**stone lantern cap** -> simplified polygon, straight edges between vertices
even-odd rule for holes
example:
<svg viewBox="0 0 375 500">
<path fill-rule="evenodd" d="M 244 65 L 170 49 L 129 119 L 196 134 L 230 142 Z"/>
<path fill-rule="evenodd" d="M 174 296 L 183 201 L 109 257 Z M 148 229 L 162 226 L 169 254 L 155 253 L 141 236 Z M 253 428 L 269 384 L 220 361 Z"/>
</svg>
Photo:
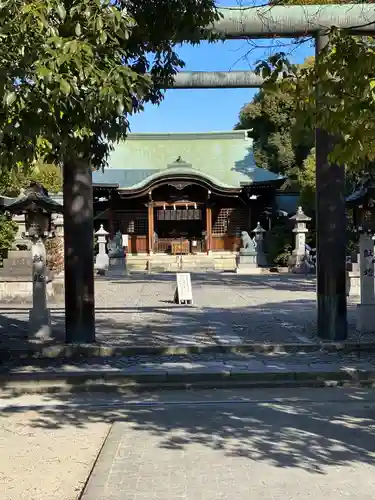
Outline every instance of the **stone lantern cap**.
<svg viewBox="0 0 375 500">
<path fill-rule="evenodd" d="M 41 210 L 48 213 L 63 213 L 63 205 L 55 201 L 48 195 L 48 191 L 40 184 L 36 182 L 31 182 L 29 187 L 21 191 L 20 195 L 2 208 L 2 210 L 15 214 L 19 214 L 27 212 Z"/>
<path fill-rule="evenodd" d="M 98 236 L 106 236 L 110 233 L 108 232 L 104 229 L 103 224 L 101 224 L 99 230 L 95 232 L 95 235 Z"/>
<path fill-rule="evenodd" d="M 256 228 L 251 232 L 258 234 L 267 232 L 261 227 L 260 222 L 258 222 Z"/>
<path fill-rule="evenodd" d="M 303 211 L 302 207 L 300 206 L 299 206 L 295 215 L 289 218 L 292 220 L 296 222 L 296 223 L 303 222 L 307 222 L 311 221 L 311 217 L 308 217 Z"/>
</svg>

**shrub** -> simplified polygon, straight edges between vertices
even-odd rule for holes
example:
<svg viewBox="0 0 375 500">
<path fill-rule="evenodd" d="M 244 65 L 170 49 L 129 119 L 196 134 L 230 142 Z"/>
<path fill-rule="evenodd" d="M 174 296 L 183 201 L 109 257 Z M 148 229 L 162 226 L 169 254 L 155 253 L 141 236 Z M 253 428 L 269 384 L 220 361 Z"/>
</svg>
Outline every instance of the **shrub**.
<svg viewBox="0 0 375 500">
<path fill-rule="evenodd" d="M 18 228 L 18 224 L 14 221 L 8 216 L 4 214 L 0 214 L 0 250 L 2 254 L 5 254 L 11 247 L 14 241 Z"/>
<path fill-rule="evenodd" d="M 265 251 L 267 255 L 269 265 L 287 266 L 288 261 L 291 254 L 293 238 L 292 225 L 288 219 L 277 221 L 277 223 L 266 233 L 264 244 Z"/>
<path fill-rule="evenodd" d="M 63 238 L 58 236 L 50 239 L 47 239 L 45 243 L 47 255 L 47 267 L 55 274 L 61 273 L 64 269 L 64 243 Z"/>
</svg>

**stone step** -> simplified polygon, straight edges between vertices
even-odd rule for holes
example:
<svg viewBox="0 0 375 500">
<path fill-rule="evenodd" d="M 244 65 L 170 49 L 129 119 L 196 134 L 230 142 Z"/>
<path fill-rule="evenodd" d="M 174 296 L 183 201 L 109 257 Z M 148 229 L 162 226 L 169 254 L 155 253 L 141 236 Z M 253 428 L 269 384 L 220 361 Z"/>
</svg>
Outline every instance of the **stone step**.
<svg viewBox="0 0 375 500">
<path fill-rule="evenodd" d="M 316 356 L 257 356 L 247 359 L 240 359 L 233 357 L 225 357 L 209 358 L 199 355 L 195 357 L 169 359 L 165 356 L 155 359 L 124 358 L 120 357 L 96 358 L 80 361 L 52 360 L 36 360 L 31 364 L 21 364 L 17 362 L 9 362 L 2 365 L 0 376 L 3 391 L 17 391 L 17 393 L 31 393 L 83 391 L 109 391 L 124 392 L 144 390 L 154 390 L 184 388 L 211 388 L 244 386 L 257 388 L 286 386 L 288 387 L 338 385 L 374 386 L 375 382 L 375 359 L 367 355 L 363 360 L 337 354 L 328 358 Z"/>
<path fill-rule="evenodd" d="M 176 256 L 159 254 L 155 254 L 151 256 L 139 255 L 129 255 L 127 261 L 128 270 L 149 270 L 152 272 L 176 272 L 180 270 L 206 272 L 210 272 L 226 270 L 234 271 L 235 267 L 235 256 L 232 254 L 225 254 L 213 254 L 209 255 L 201 254 L 183 255 L 180 261 Z M 182 262 L 182 266 L 178 262 Z"/>
</svg>

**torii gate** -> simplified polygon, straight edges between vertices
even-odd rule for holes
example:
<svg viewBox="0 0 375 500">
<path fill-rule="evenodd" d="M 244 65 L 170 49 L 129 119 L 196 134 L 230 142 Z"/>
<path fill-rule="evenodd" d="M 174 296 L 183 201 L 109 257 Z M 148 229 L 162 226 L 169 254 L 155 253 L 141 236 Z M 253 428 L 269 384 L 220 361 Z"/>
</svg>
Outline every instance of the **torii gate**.
<svg viewBox="0 0 375 500">
<path fill-rule="evenodd" d="M 337 165 L 329 165 L 327 158 L 332 148 L 332 140 L 324 130 L 316 130 L 316 179 L 317 233 L 317 278 L 318 334 L 323 340 L 340 341 L 347 338 L 346 269 L 345 241 L 346 237 L 346 224 L 344 190 L 344 168 Z M 375 36 L 375 4 L 344 4 L 344 5 L 278 6 L 243 8 L 236 7 L 219 9 L 222 18 L 207 28 L 225 39 L 230 39 L 315 36 L 316 41 L 316 55 L 327 42 L 327 30 L 332 26 L 347 30 L 354 34 Z M 76 217 L 76 207 L 69 215 L 69 246 L 74 262 L 65 255 L 65 289 L 67 342 L 95 342 L 95 327 L 93 259 L 91 248 L 81 249 L 81 237 L 82 230 L 88 238 L 92 235 L 92 219 L 93 207 L 91 175 L 82 169 L 79 173 L 80 201 L 85 210 L 85 217 Z M 251 72 L 183 73 L 176 74 L 174 88 L 211 88 L 260 87 L 263 79 Z M 73 191 L 74 181 L 64 177 L 64 204 L 71 207 L 76 196 Z M 81 269 L 79 276 L 74 276 L 77 268 Z M 74 175 L 67 169 L 67 176 Z"/>
<path fill-rule="evenodd" d="M 344 193 L 345 181 L 345 170 L 343 166 L 329 164 L 328 156 L 333 146 L 332 138 L 323 130 L 316 129 L 316 205 L 317 227 L 317 333 L 322 340 L 341 341 L 347 338 L 346 264 L 346 214 Z M 226 39 L 289 37 L 314 36 L 316 41 L 316 57 L 327 42 L 327 30 L 332 26 L 349 30 L 352 34 L 375 35 L 375 4 L 343 4 L 339 5 L 287 6 L 237 8 L 219 8 L 222 17 L 211 30 Z M 250 71 L 234 71 L 232 72 L 182 72 L 177 74 L 171 87 L 176 89 L 213 88 L 258 88 L 264 83 L 261 77 Z"/>
</svg>

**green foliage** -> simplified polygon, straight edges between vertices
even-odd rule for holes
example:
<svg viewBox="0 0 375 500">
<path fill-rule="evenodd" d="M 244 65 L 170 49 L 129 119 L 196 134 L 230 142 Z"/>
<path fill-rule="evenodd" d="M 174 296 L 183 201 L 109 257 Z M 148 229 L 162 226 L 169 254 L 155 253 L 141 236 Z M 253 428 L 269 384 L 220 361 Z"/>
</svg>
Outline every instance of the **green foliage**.
<svg viewBox="0 0 375 500">
<path fill-rule="evenodd" d="M 197 43 L 204 28 L 217 18 L 213 0 L 154 0 L 130 0 L 126 2 L 118 0 L 5 0 L 0 5 L 0 57 L 2 69 L 0 79 L 0 164 L 5 166 L 30 165 L 37 159 L 42 137 L 44 146 L 58 163 L 72 164 L 82 158 L 94 167 L 102 166 L 114 141 L 124 137 L 128 129 L 128 115 L 141 110 L 145 101 L 160 102 L 163 94 L 159 87 L 184 65 L 174 50 L 175 44 L 185 41 Z"/>
<path fill-rule="evenodd" d="M 0 214 L 0 252 L 3 256 L 7 250 L 11 248 L 13 242 L 17 231 L 18 226 L 16 222 L 15 222 L 5 214 Z"/>
<path fill-rule="evenodd" d="M 0 195 L 4 196 L 13 197 L 17 196 L 19 193 L 21 188 L 24 187 L 24 176 L 21 168 L 16 167 L 10 170 L 8 167 L 0 167 Z"/>
<path fill-rule="evenodd" d="M 293 85 L 288 90 L 284 81 L 281 85 L 275 84 L 272 88 L 266 87 L 259 91 L 251 102 L 242 108 L 236 129 L 251 129 L 250 134 L 254 141 L 254 155 L 256 163 L 259 167 L 292 177 L 291 171 L 302 164 L 314 143 L 314 133 L 312 129 L 304 127 L 296 120 L 297 105 Z M 308 59 L 307 64 L 312 64 Z"/>
<path fill-rule="evenodd" d="M 49 193 L 57 193 L 62 191 L 62 175 L 61 168 L 55 164 L 43 163 L 35 163 L 31 168 L 24 168 L 18 167 L 11 169 L 4 167 L 0 170 L 0 195 L 12 197 L 18 196 L 22 188 L 26 188 L 33 181 L 39 182 L 46 188 Z"/>
<path fill-rule="evenodd" d="M 297 180 L 299 187 L 299 191 L 300 195 L 299 199 L 299 203 L 304 209 L 307 214 L 313 214 L 315 211 L 315 196 L 316 184 L 315 167 L 316 163 L 315 158 L 315 148 L 313 148 L 310 153 L 308 157 L 304 160 L 302 168 L 298 170 L 297 175 Z"/>
<path fill-rule="evenodd" d="M 308 156 L 303 163 L 302 167 L 292 172 L 295 177 L 297 185 L 299 186 L 299 191 L 300 195 L 299 200 L 299 204 L 303 206 L 306 213 L 313 215 L 315 211 L 315 202 L 316 180 L 315 171 L 316 171 L 315 148 L 313 148 Z M 351 165 L 346 165 L 346 195 L 352 192 L 359 184 L 362 173 L 355 168 L 353 169 Z M 368 172 L 373 172 L 375 166 L 373 163 L 369 163 L 363 168 Z"/>
<path fill-rule="evenodd" d="M 62 172 L 61 168 L 57 165 L 48 163 L 41 163 L 34 166 L 31 172 L 29 177 L 29 181 L 33 180 L 40 183 L 46 188 L 49 194 L 53 194 L 57 193 L 62 192 Z"/>
<path fill-rule="evenodd" d="M 292 250 L 292 227 L 289 219 L 284 219 L 276 222 L 276 224 L 266 233 L 265 242 L 265 250 L 269 264 L 284 267 L 286 267 Z"/>
<path fill-rule="evenodd" d="M 329 34 L 329 43 L 321 52 L 315 65 L 298 70 L 294 65 L 290 64 L 284 53 L 277 54 L 258 66 L 258 70 L 266 77 L 268 90 L 272 91 L 275 86 L 294 91 L 297 105 L 296 120 L 308 129 L 323 128 L 336 138 L 335 147 L 330 157 L 330 161 L 350 166 L 351 170 L 363 171 L 371 160 L 375 160 L 375 124 L 372 118 L 375 110 L 375 81 L 374 77 L 375 59 L 375 43 L 372 38 L 354 37 L 333 27 Z M 279 74 L 283 74 L 283 80 L 274 84 Z M 319 89 L 319 101 L 317 101 L 317 89 Z"/>
</svg>

